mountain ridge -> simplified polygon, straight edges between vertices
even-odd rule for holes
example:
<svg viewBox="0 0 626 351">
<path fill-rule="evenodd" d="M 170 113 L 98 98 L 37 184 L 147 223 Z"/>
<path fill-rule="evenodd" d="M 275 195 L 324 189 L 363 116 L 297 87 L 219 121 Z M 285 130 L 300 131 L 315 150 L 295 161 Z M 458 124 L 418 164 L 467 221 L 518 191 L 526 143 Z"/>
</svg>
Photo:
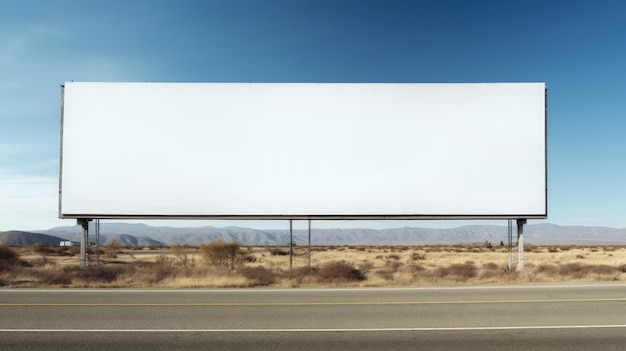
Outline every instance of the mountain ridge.
<svg viewBox="0 0 626 351">
<path fill-rule="evenodd" d="M 385 229 L 370 229 L 366 228 L 348 229 L 343 228 L 319 229 L 312 229 L 311 234 L 312 245 L 403 245 L 474 244 L 489 241 L 496 245 L 507 240 L 508 226 L 488 225 L 465 225 L 454 228 L 435 228 L 405 227 Z M 238 241 L 241 245 L 287 245 L 289 241 L 289 231 L 284 229 L 257 229 L 232 226 L 219 228 L 210 226 L 194 227 L 166 227 L 150 226 L 142 223 L 134 224 L 119 222 L 101 223 L 100 237 L 103 244 L 116 239 L 121 245 L 136 246 L 166 246 L 175 243 L 193 245 L 218 239 Z M 574 226 L 563 226 L 547 223 L 525 225 L 525 243 L 533 245 L 583 245 L 587 244 L 604 245 L 626 245 L 626 228 Z M 39 237 L 39 241 L 57 245 L 60 240 L 80 241 L 82 230 L 80 226 L 64 226 L 38 231 L 24 232 L 16 231 L 0 232 L 0 242 L 22 242 L 15 245 L 28 245 L 38 235 L 52 236 L 52 238 Z M 308 241 L 307 230 L 298 229 L 293 231 L 294 241 L 297 245 L 306 245 Z M 15 233 L 31 233 L 21 235 Z"/>
</svg>

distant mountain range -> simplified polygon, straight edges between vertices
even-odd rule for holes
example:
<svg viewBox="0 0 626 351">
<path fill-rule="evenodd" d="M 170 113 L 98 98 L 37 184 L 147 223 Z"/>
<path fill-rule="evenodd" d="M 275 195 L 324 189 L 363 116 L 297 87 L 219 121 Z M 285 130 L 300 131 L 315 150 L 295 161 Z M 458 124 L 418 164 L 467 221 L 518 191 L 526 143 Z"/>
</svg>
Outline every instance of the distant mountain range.
<svg viewBox="0 0 626 351">
<path fill-rule="evenodd" d="M 311 229 L 311 241 L 313 245 L 412 245 L 445 244 L 467 244 L 482 243 L 486 240 L 498 245 L 502 241 L 507 243 L 507 227 L 492 225 L 468 225 L 455 228 L 440 229 L 409 227 L 379 230 L 371 229 Z M 287 245 L 289 241 L 289 230 L 262 230 L 240 227 L 229 227 L 219 228 L 210 226 L 181 228 L 169 227 L 156 227 L 143 224 L 113 223 L 101 223 L 100 243 L 107 244 L 115 240 L 122 245 L 133 246 L 166 246 L 175 243 L 193 245 L 218 239 L 236 240 L 243 245 Z M 560 226 L 548 223 L 527 225 L 524 231 L 526 243 L 538 245 L 582 245 L 586 244 L 605 245 L 626 245 L 626 228 L 575 226 Z M 81 226 L 64 226 L 41 231 L 29 232 L 14 231 L 0 232 L 0 242 L 9 245 L 29 245 L 40 242 L 57 245 L 63 240 L 80 242 Z M 307 230 L 294 230 L 294 242 L 298 245 L 307 245 L 308 239 Z"/>
</svg>

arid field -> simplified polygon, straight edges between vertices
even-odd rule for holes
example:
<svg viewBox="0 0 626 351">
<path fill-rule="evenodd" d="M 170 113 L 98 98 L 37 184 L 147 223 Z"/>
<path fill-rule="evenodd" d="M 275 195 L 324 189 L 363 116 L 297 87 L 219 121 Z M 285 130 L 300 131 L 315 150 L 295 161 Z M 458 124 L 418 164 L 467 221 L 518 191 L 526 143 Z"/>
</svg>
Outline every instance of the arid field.
<svg viewBox="0 0 626 351">
<path fill-rule="evenodd" d="M 79 266 L 79 249 L 75 247 L 54 247 L 42 245 L 15 247 L 0 246 L 0 286 L 6 288 L 63 287 L 109 287 L 124 288 L 143 287 L 178 288 L 265 287 L 359 287 L 457 285 L 464 284 L 510 284 L 540 282 L 590 281 L 626 281 L 626 246 L 526 246 L 524 255 L 525 270 L 517 270 L 517 249 L 513 253 L 513 269 L 509 269 L 509 255 L 506 247 L 478 245 L 424 246 L 345 246 L 311 247 L 310 266 L 308 247 L 295 247 L 291 270 L 288 247 L 254 247 L 240 246 L 236 243 L 219 241 L 192 247 L 177 245 L 170 247 L 122 247 L 116 244 L 100 248 L 100 268 L 96 268 L 96 254 L 90 248 L 89 267 L 83 270 Z"/>
</svg>

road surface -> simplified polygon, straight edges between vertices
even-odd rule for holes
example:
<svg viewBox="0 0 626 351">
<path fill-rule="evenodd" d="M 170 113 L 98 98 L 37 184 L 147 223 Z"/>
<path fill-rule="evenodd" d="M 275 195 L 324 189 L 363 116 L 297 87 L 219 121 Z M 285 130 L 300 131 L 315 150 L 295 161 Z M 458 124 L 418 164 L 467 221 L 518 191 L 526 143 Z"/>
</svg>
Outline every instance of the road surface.
<svg viewBox="0 0 626 351">
<path fill-rule="evenodd" d="M 107 350 L 118 348 L 141 350 L 201 349 L 206 350 L 286 350 L 349 349 L 502 350 L 623 350 L 626 345 L 626 284 L 599 284 L 431 288 L 369 289 L 195 289 L 191 290 L 135 289 L 14 289 L 0 290 L 0 344 L 2 349 L 17 350 L 37 349 L 60 350 Z"/>
</svg>

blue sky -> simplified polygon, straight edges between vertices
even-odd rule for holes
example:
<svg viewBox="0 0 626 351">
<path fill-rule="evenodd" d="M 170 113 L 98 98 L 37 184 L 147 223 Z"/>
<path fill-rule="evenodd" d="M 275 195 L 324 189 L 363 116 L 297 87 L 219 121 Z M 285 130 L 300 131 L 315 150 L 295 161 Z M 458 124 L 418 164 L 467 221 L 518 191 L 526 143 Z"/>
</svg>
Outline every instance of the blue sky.
<svg viewBox="0 0 626 351">
<path fill-rule="evenodd" d="M 626 227 L 626 57 L 626 2 L 615 0 L 582 1 L 570 0 L 479 1 L 475 0 L 399 1 L 338 0 L 226 1 L 158 1 L 152 0 L 70 1 L 0 0 L 0 199 L 0 230 L 21 229 L 45 229 L 58 225 L 74 225 L 74 221 L 57 219 L 60 98 L 60 85 L 68 81 L 242 82 L 546 82 L 549 90 L 548 134 L 549 222 L 561 225 L 582 225 Z M 367 227 L 438 226 L 445 224 L 430 222 L 363 222 L 330 224 Z M 233 223 L 268 228 L 276 223 Z M 223 225 L 227 222 L 205 222 L 197 224 Z"/>
</svg>

